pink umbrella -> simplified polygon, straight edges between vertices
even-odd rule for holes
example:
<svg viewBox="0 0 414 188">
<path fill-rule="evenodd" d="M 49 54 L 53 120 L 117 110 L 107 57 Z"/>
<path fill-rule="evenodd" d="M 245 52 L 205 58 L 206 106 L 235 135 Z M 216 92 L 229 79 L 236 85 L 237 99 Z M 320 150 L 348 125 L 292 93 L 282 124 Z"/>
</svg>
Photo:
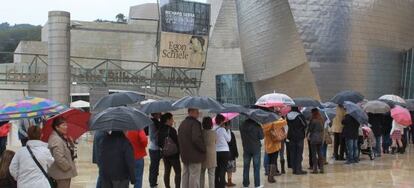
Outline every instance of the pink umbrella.
<svg viewBox="0 0 414 188">
<path fill-rule="evenodd" d="M 394 120 L 398 123 L 405 126 L 410 126 L 412 123 L 411 116 L 408 110 L 400 106 L 396 105 L 395 107 L 391 109 L 391 115 Z"/>
<path fill-rule="evenodd" d="M 239 113 L 221 113 L 221 115 L 222 115 L 225 117 L 225 121 L 223 122 L 227 122 L 233 119 L 238 116 L 239 116 Z M 213 119 L 213 124 L 216 124 L 215 117 Z"/>
</svg>

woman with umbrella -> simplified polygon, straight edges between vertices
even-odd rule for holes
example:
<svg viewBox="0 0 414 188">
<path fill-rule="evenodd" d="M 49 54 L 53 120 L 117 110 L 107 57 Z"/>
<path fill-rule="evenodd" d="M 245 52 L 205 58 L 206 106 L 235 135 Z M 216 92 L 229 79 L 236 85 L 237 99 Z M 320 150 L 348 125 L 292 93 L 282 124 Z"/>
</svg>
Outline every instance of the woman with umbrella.
<svg viewBox="0 0 414 188">
<path fill-rule="evenodd" d="M 64 118 L 60 117 L 54 120 L 52 125 L 53 131 L 48 140 L 49 148 L 55 161 L 49 169 L 49 173 L 52 178 L 56 179 L 58 188 L 70 188 L 71 178 L 77 176 L 77 171 L 76 166 L 74 161 L 76 157 L 75 148 L 74 144 L 71 138 L 67 136 L 67 131 L 68 127 Z"/>
<path fill-rule="evenodd" d="M 318 109 L 314 108 L 313 110 L 312 108 L 312 118 L 309 124 L 308 133 L 307 132 L 308 139 L 311 145 L 311 152 L 313 167 L 312 165 L 313 171 L 312 170 L 313 175 L 318 173 L 318 168 L 319 166 L 320 173 L 324 173 L 324 169 L 323 167 L 324 163 L 324 160 L 322 156 L 322 151 L 321 149 L 323 141 L 324 131 L 324 125 L 325 123 Z"/>
<path fill-rule="evenodd" d="M 346 164 L 358 163 L 358 143 L 359 129 L 360 125 L 358 121 L 353 117 L 349 114 L 346 114 L 343 120 L 342 121 L 343 126 L 342 135 L 345 139 L 346 140 L 347 156 L 347 160 Z"/>
<path fill-rule="evenodd" d="M 391 137 L 392 141 L 391 149 L 391 154 L 395 154 L 395 151 L 399 152 L 397 153 L 402 153 L 402 149 L 401 148 L 403 147 L 402 140 L 401 141 L 402 137 L 403 131 L 405 127 L 398 123 L 394 120 L 393 120 L 392 124 L 392 128 L 390 132 Z"/>
</svg>

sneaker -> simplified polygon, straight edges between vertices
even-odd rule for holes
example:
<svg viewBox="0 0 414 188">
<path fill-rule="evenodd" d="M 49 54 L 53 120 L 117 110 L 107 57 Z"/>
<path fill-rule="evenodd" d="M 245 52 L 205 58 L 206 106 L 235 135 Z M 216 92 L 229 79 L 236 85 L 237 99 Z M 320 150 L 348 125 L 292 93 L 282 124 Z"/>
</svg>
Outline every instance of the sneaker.
<svg viewBox="0 0 414 188">
<path fill-rule="evenodd" d="M 259 185 L 261 186 L 254 187 L 257 188 L 264 188 L 264 185 Z"/>
</svg>

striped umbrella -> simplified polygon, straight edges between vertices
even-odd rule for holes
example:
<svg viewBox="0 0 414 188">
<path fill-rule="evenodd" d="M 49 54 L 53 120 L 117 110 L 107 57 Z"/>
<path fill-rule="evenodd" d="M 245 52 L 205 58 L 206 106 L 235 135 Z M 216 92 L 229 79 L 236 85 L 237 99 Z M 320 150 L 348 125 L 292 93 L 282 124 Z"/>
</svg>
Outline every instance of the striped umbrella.
<svg viewBox="0 0 414 188">
<path fill-rule="evenodd" d="M 24 99 L 0 105 L 0 121 L 6 121 L 16 119 L 29 118 L 33 118 L 48 115 L 56 114 L 66 109 L 67 107 L 55 101 L 48 99 L 41 98 L 35 97 L 25 97 Z"/>
</svg>

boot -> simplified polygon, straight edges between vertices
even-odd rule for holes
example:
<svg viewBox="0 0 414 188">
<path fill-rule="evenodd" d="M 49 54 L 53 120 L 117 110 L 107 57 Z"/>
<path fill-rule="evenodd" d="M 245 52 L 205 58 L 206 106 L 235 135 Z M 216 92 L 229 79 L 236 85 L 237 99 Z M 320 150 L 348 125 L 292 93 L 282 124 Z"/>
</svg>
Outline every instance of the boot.
<svg viewBox="0 0 414 188">
<path fill-rule="evenodd" d="M 392 147 L 391 155 L 392 153 L 394 156 L 396 149 L 396 147 Z"/>
<path fill-rule="evenodd" d="M 400 147 L 398 153 L 403 154 L 405 153 L 405 148 L 404 147 Z"/>
<path fill-rule="evenodd" d="M 320 158 L 319 161 L 319 165 L 320 173 L 323 174 L 324 172 L 324 160 L 325 162 L 324 158 Z"/>
<path fill-rule="evenodd" d="M 270 169 L 269 165 L 265 165 L 265 176 L 268 176 Z"/>
<path fill-rule="evenodd" d="M 281 172 L 282 174 L 286 174 L 285 169 L 285 160 L 283 159 L 280 160 L 281 166 Z"/>
<path fill-rule="evenodd" d="M 275 183 L 276 181 L 274 178 L 274 177 L 276 173 L 276 166 L 272 164 L 273 165 L 269 165 L 270 170 L 269 168 L 268 182 L 271 183 Z"/>
<path fill-rule="evenodd" d="M 232 178 L 228 178 L 228 180 L 226 186 L 229 187 L 233 187 L 237 185 L 232 182 Z"/>
<path fill-rule="evenodd" d="M 275 170 L 274 176 L 281 176 L 281 174 L 278 168 L 277 162 L 276 161 Z"/>
</svg>

